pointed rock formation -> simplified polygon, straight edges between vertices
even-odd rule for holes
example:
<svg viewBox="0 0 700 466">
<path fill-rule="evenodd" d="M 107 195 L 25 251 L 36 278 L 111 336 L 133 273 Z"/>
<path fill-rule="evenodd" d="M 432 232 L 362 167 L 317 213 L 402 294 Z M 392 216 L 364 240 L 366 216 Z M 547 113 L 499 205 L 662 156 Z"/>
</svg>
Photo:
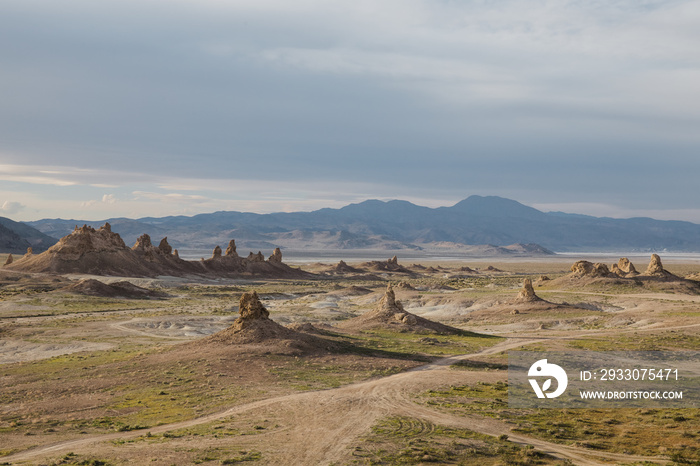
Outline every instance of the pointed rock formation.
<svg viewBox="0 0 700 466">
<path fill-rule="evenodd" d="M 242 328 L 245 322 L 252 320 L 269 319 L 269 311 L 264 307 L 255 291 L 254 292 L 242 294 L 239 305 L 239 317 L 234 324 L 238 323 Z"/>
<path fill-rule="evenodd" d="M 226 256 L 231 256 L 238 257 L 238 255 L 236 251 L 236 247 L 235 240 L 231 239 L 225 253 Z"/>
<path fill-rule="evenodd" d="M 282 263 L 282 255 L 281 251 L 279 247 L 277 247 L 269 258 L 269 262 L 274 263 Z"/>
<path fill-rule="evenodd" d="M 173 254 L 174 257 L 178 259 L 179 259 L 179 253 L 177 249 L 174 249 Z"/>
<path fill-rule="evenodd" d="M 218 259 L 222 257 L 222 251 L 221 247 L 217 245 L 214 249 L 212 255 L 212 259 Z"/>
<path fill-rule="evenodd" d="M 136 242 L 132 248 L 132 250 L 137 251 L 144 251 L 142 252 L 150 251 L 153 247 L 151 240 L 150 235 L 146 234 L 142 234 L 139 238 L 138 237 Z"/>
<path fill-rule="evenodd" d="M 396 300 L 395 293 L 391 284 L 388 284 L 384 295 L 373 310 L 369 311 L 362 315 L 343 322 L 340 326 L 359 330 L 363 329 L 380 328 L 393 328 L 399 331 L 428 332 L 443 334 L 459 334 L 463 332 L 459 329 L 426 319 L 406 311 L 400 301 Z"/>
<path fill-rule="evenodd" d="M 389 264 L 398 265 L 398 259 L 396 255 L 395 254 L 392 258 L 387 261 Z"/>
<path fill-rule="evenodd" d="M 13 260 L 13 258 L 12 254 L 9 254 L 4 265 L 8 265 L 12 264 Z"/>
<path fill-rule="evenodd" d="M 248 261 L 253 262 L 265 262 L 265 259 L 262 253 L 259 251 L 256 255 L 252 252 L 250 252 L 248 257 L 247 258 Z"/>
<path fill-rule="evenodd" d="M 517 296 L 516 301 L 519 302 L 534 302 L 542 300 L 536 295 L 530 278 L 525 278 L 523 281 L 523 285 Z"/>
<path fill-rule="evenodd" d="M 28 247 L 26 252 L 25 257 L 28 257 L 33 255 L 33 249 L 32 247 Z"/>
<path fill-rule="evenodd" d="M 268 351 L 276 346 L 278 350 L 289 351 L 290 347 L 294 351 L 325 351 L 337 347 L 336 343 L 311 335 L 299 332 L 283 326 L 269 319 L 269 312 L 261 302 L 256 292 L 254 291 L 243 294 L 240 299 L 239 308 L 239 316 L 230 327 L 224 330 L 199 341 L 193 344 L 199 346 L 212 343 L 225 344 L 237 344 L 258 345 L 264 343 L 264 349 Z"/>
<path fill-rule="evenodd" d="M 169 244 L 167 240 L 167 236 L 161 240 L 161 241 L 158 247 L 158 249 L 167 255 L 171 255 L 173 250 L 173 249 Z"/>
<path fill-rule="evenodd" d="M 664 269 L 660 257 L 656 254 L 652 254 L 650 261 L 646 270 L 643 275 L 643 276 L 663 278 L 666 279 L 680 279 L 680 278 Z"/>
</svg>

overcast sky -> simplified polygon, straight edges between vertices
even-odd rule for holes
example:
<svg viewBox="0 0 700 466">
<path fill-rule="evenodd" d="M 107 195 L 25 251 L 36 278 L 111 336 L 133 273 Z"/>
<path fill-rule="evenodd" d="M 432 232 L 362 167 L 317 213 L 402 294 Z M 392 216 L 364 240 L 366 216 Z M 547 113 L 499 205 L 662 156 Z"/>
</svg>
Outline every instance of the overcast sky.
<svg viewBox="0 0 700 466">
<path fill-rule="evenodd" d="M 700 1 L 612 0 L 545 1 L 393 0 L 227 0 L 8 0 L 0 3 L 0 215 L 20 220 L 60 217 L 93 220 L 119 216 L 160 216 L 229 210 L 267 212 L 337 207 L 371 198 L 404 199 L 426 206 L 451 205 L 472 194 L 505 196 L 541 209 L 621 217 L 639 216 L 700 221 Z"/>
</svg>

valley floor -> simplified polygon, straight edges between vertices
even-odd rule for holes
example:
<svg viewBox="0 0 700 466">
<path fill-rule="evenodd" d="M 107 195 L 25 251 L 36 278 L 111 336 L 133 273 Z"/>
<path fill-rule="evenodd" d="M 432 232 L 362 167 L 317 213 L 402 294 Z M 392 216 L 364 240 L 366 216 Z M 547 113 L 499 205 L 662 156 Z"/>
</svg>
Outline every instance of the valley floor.
<svg viewBox="0 0 700 466">
<path fill-rule="evenodd" d="M 130 279 L 134 284 L 161 292 L 160 296 L 141 300 L 70 293 L 64 290 L 75 278 L 0 272 L 0 464 L 283 464 L 690 464 L 700 461 L 700 413 L 698 409 L 509 409 L 507 405 L 507 352 L 511 350 L 603 351 L 618 350 L 700 350 L 700 292 L 693 292 L 693 282 L 679 286 L 609 282 L 576 283 L 556 280 L 568 272 L 560 261 L 463 264 L 452 262 L 425 264 L 414 273 L 328 274 L 314 280 L 270 280 Z M 258 292 L 273 320 L 284 325 L 310 323 L 330 346 L 307 352 L 273 341 L 252 345 L 201 345 L 205 337 L 229 327 L 238 314 L 238 299 L 245 290 Z M 392 283 L 406 311 L 465 330 L 461 335 L 439 335 L 380 329 L 355 331 L 338 325 L 375 307 L 388 283 Z M 548 304 L 517 301 L 523 278 L 533 278 L 536 294 Z M 698 272 L 700 265 L 676 262 L 668 267 L 678 276 Z M 307 268 L 320 274 L 329 267 L 318 263 Z M 92 277 L 110 283 L 123 278 Z"/>
</svg>

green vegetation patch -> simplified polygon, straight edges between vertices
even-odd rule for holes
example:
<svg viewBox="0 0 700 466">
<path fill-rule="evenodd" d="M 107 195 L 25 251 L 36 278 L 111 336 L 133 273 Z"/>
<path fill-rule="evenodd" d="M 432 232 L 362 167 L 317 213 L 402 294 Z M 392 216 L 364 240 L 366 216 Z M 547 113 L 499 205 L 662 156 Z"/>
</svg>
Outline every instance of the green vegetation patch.
<svg viewBox="0 0 700 466">
<path fill-rule="evenodd" d="M 607 452 L 652 456 L 666 456 L 680 460 L 694 462 L 700 461 L 700 410 L 690 409 L 539 409 L 532 410 L 507 408 L 507 385 L 504 381 L 494 383 L 480 383 L 470 386 L 458 386 L 440 390 L 431 390 L 421 395 L 426 404 L 455 413 L 466 413 L 505 419 L 517 424 L 513 431 L 557 443 Z"/>
<path fill-rule="evenodd" d="M 567 345 L 571 348 L 595 351 L 622 351 L 626 350 L 637 351 L 678 350 L 697 350 L 700 346 L 700 335 L 683 333 L 680 331 L 671 330 L 663 333 L 644 333 L 622 334 L 616 335 L 615 339 L 590 338 L 573 340 L 567 341 Z"/>
</svg>

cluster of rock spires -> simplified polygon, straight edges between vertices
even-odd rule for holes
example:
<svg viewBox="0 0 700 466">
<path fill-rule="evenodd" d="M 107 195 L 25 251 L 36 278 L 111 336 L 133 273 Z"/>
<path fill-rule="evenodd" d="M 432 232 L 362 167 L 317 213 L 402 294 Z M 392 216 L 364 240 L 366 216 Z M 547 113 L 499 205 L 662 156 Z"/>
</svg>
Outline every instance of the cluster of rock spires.
<svg viewBox="0 0 700 466">
<path fill-rule="evenodd" d="M 620 258 L 617 264 L 613 264 L 609 269 L 606 264 L 600 263 L 593 263 L 583 260 L 575 262 L 571 268 L 572 276 L 577 278 L 588 277 L 595 278 L 602 277 L 623 278 L 646 277 L 653 277 L 667 279 L 680 279 L 680 278 L 664 269 L 660 257 L 656 254 L 652 254 L 648 267 L 644 273 L 639 273 L 631 262 L 626 258 Z"/>
<path fill-rule="evenodd" d="M 29 272 L 78 273 L 135 277 L 164 275 L 175 276 L 200 275 L 222 277 L 257 276 L 273 278 L 292 277 L 301 277 L 308 273 L 290 267 L 283 263 L 281 250 L 277 247 L 267 261 L 260 251 L 245 258 L 238 257 L 234 239 L 230 242 L 225 255 L 222 255 L 221 248 L 217 245 L 211 258 L 198 261 L 187 261 L 180 258 L 178 251 L 170 246 L 166 237 L 161 240 L 158 246 L 154 246 L 149 235 L 145 234 L 139 237 L 133 247 L 129 248 L 118 234 L 112 231 L 110 224 L 106 224 L 98 229 L 88 226 L 76 227 L 72 233 L 62 238 L 53 246 L 41 254 L 33 255 L 31 251 L 18 261 L 8 258 L 7 269 Z"/>
</svg>

